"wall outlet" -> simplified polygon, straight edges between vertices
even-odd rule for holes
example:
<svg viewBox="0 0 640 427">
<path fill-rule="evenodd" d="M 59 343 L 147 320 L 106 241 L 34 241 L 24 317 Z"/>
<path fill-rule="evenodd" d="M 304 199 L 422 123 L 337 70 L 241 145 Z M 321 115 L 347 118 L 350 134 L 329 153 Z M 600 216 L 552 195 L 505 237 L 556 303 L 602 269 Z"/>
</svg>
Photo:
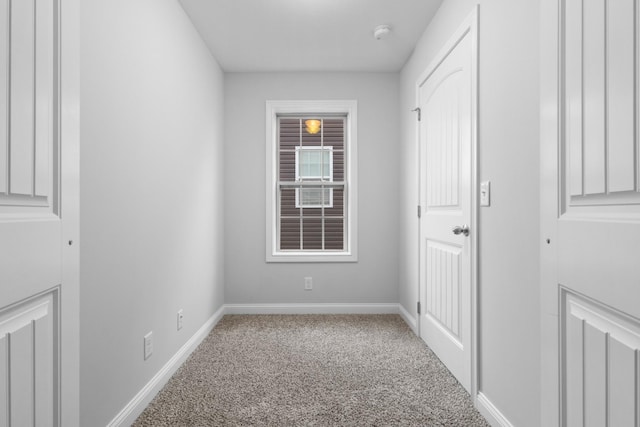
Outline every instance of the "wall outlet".
<svg viewBox="0 0 640 427">
<path fill-rule="evenodd" d="M 312 290 L 313 288 L 313 284 L 312 277 L 305 277 L 304 280 L 304 289 L 307 290 Z"/>
<path fill-rule="evenodd" d="M 181 308 L 177 313 L 177 330 L 181 330 L 183 326 L 183 318 L 184 316 L 183 311 Z"/>
<path fill-rule="evenodd" d="M 153 351 L 153 334 L 154 333 L 150 332 L 144 336 L 144 360 L 146 360 L 152 355 Z"/>
</svg>

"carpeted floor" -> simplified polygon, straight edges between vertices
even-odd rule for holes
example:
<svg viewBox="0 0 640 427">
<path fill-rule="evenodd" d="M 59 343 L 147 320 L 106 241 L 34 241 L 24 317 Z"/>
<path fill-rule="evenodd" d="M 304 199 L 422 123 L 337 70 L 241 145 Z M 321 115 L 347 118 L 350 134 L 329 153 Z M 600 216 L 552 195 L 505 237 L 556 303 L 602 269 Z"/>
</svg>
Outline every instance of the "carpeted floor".
<svg viewBox="0 0 640 427">
<path fill-rule="evenodd" d="M 226 315 L 139 417 L 133 426 L 460 426 L 489 426 L 474 408 L 469 396 L 437 358 L 397 315 Z"/>
</svg>

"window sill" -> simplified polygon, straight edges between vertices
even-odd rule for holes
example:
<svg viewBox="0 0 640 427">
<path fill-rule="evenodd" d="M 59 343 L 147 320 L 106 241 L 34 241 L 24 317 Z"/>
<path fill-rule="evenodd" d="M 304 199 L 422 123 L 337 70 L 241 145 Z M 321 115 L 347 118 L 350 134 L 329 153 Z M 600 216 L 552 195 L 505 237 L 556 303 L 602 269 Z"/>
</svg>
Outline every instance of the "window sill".
<svg viewBox="0 0 640 427">
<path fill-rule="evenodd" d="M 276 252 L 271 254 L 267 254 L 266 261 L 268 263 L 349 263 L 358 262 L 357 255 L 353 253 L 347 252 L 330 253 L 316 252 L 293 253 L 291 252 Z"/>
</svg>

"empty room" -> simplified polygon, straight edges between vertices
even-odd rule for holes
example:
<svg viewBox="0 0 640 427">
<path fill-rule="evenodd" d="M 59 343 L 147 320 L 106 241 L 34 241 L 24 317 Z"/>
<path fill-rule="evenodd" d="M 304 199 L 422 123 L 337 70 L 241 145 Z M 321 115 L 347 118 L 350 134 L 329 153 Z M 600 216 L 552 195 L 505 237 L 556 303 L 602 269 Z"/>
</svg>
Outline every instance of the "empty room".
<svg viewBox="0 0 640 427">
<path fill-rule="evenodd" d="M 640 71 L 640 1 L 621 0 L 0 0 L 0 427 L 201 426 L 583 426 L 640 427 Z"/>
</svg>

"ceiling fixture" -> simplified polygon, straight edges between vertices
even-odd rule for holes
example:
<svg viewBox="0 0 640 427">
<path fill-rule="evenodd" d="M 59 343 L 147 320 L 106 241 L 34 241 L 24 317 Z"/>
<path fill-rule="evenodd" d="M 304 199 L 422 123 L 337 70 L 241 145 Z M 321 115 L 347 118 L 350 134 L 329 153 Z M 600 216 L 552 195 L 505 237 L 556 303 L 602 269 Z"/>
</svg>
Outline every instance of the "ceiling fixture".
<svg viewBox="0 0 640 427">
<path fill-rule="evenodd" d="M 320 130 L 321 125 L 321 121 L 317 119 L 307 119 L 309 120 L 305 120 L 306 131 L 310 134 L 317 134 Z"/>
<path fill-rule="evenodd" d="M 387 37 L 389 34 L 391 30 L 389 25 L 379 25 L 374 29 L 373 34 L 376 40 L 380 40 Z"/>
</svg>

